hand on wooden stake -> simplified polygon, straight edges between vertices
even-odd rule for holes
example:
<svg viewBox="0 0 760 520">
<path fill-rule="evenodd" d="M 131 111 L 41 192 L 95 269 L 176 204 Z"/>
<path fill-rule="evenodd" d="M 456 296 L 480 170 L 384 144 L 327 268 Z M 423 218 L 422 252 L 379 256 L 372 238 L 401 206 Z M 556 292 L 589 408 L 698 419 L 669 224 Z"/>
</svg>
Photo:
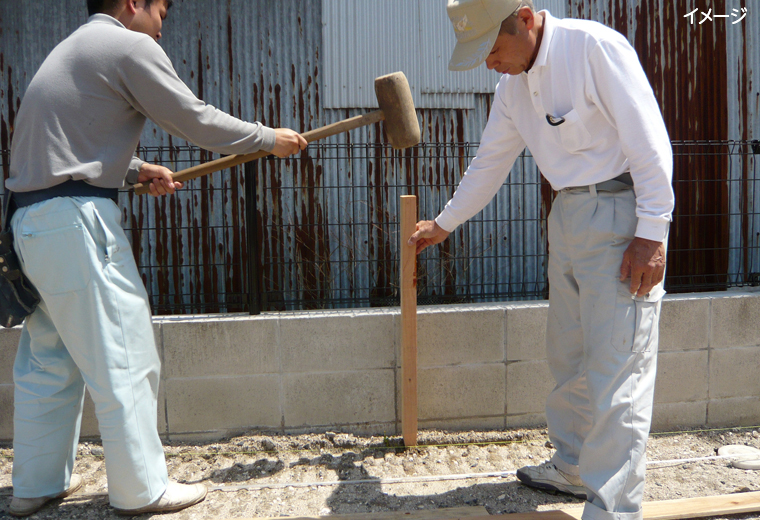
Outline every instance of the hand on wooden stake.
<svg viewBox="0 0 760 520">
<path fill-rule="evenodd" d="M 425 220 L 417 222 L 415 233 L 409 238 L 408 243 L 410 245 L 416 245 L 416 253 L 418 254 L 428 246 L 437 244 L 443 241 L 449 236 L 450 232 L 443 229 L 433 220 L 423 221 Z"/>
</svg>

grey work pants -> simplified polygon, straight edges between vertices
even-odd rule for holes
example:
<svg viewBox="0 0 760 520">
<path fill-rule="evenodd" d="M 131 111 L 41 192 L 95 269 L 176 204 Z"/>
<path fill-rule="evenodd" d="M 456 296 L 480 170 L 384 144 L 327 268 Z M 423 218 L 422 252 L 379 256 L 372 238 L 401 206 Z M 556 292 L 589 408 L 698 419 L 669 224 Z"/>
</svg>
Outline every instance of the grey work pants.
<svg viewBox="0 0 760 520">
<path fill-rule="evenodd" d="M 636 227 L 635 195 L 632 189 L 612 193 L 593 190 L 564 190 L 557 195 L 549 219 L 549 267 L 550 299 L 547 329 L 547 359 L 557 385 L 547 399 L 547 419 L 550 438 L 557 450 L 552 460 L 562 471 L 580 476 L 589 492 L 583 515 L 584 520 L 638 520 L 642 518 L 641 506 L 646 468 L 645 450 L 651 422 L 658 341 L 658 324 L 663 290 L 660 283 L 645 297 L 632 297 L 629 291 L 630 280 L 619 281 L 623 254 L 633 238 Z"/>
<path fill-rule="evenodd" d="M 130 509 L 143 507 L 159 499 L 167 487 L 167 469 L 157 427 L 157 396 L 160 368 L 146 292 L 136 266 L 128 240 L 120 224 L 120 210 L 110 199 L 91 197 L 58 197 L 17 210 L 12 220 L 16 250 L 24 270 L 40 292 L 42 301 L 36 311 L 25 319 L 14 367 L 15 394 L 13 487 L 15 496 L 23 498 L 53 496 L 68 488 L 77 450 L 86 383 L 94 403 L 104 450 L 110 502 L 115 508 Z"/>
</svg>

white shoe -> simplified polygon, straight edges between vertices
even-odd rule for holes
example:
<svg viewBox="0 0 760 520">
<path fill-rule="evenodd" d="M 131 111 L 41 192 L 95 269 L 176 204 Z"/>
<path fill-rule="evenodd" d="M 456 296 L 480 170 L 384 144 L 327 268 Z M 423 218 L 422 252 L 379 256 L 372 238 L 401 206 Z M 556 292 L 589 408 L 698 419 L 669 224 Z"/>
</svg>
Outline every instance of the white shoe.
<svg viewBox="0 0 760 520">
<path fill-rule="evenodd" d="M 587 496 L 586 489 L 580 477 L 561 472 L 551 461 L 547 461 L 538 466 L 526 466 L 517 470 L 516 476 L 525 485 L 547 491 L 556 493 L 558 492 L 572 495 L 580 499 L 586 500 Z"/>
<path fill-rule="evenodd" d="M 204 484 L 182 484 L 169 481 L 166 489 L 163 495 L 156 502 L 140 508 L 134 509 L 116 509 L 116 513 L 122 515 L 136 515 L 146 513 L 164 513 L 177 511 L 199 503 L 206 497 L 207 489 Z"/>
<path fill-rule="evenodd" d="M 38 511 L 48 503 L 54 500 L 67 497 L 79 490 L 83 484 L 83 478 L 77 474 L 72 474 L 70 478 L 70 484 L 68 489 L 57 495 L 50 497 L 26 498 L 13 497 L 9 509 L 10 514 L 17 517 L 22 517 L 32 515 Z"/>
</svg>

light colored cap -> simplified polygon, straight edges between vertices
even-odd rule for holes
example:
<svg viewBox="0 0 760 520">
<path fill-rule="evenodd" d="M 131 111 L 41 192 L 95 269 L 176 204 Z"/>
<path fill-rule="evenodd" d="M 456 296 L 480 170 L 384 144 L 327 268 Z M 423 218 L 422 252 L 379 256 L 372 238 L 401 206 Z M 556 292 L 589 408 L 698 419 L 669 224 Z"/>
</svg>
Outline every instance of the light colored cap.
<svg viewBox="0 0 760 520">
<path fill-rule="evenodd" d="M 521 0 L 448 0 L 447 9 L 448 15 L 453 25 L 457 41 L 455 48 L 448 66 L 449 70 L 458 71 L 473 69 L 485 61 L 494 45 L 503 21 L 519 8 Z"/>
</svg>

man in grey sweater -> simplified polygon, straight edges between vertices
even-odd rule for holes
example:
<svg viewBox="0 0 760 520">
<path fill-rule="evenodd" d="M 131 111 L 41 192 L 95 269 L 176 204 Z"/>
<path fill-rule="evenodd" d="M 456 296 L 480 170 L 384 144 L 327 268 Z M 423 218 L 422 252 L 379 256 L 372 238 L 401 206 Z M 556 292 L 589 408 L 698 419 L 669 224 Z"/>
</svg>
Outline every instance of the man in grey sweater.
<svg viewBox="0 0 760 520">
<path fill-rule="evenodd" d="M 171 0 L 88 0 L 90 19 L 50 53 L 31 82 L 19 110 L 11 151 L 10 176 L 6 183 L 18 208 L 11 220 L 16 249 L 24 271 L 41 294 L 41 304 L 25 321 L 14 367 L 15 389 L 13 495 L 9 512 L 19 517 L 33 514 L 51 500 L 69 495 L 83 485 L 81 477 L 72 473 L 78 442 L 85 383 L 93 399 L 104 449 L 111 505 L 126 514 L 175 511 L 204 500 L 206 489 L 204 485 L 183 485 L 169 481 L 157 425 L 157 396 L 160 365 L 155 346 L 149 303 L 128 242 L 120 224 L 120 212 L 115 202 L 118 189 L 126 183 L 149 183 L 152 196 L 171 194 L 182 185 L 172 181 L 170 169 L 149 164 L 133 156 L 147 117 L 170 133 L 220 154 L 246 154 L 263 149 L 283 158 L 307 147 L 304 138 L 292 130 L 271 128 L 239 120 L 200 101 L 178 77 L 170 61 L 157 43 Z"/>
</svg>

